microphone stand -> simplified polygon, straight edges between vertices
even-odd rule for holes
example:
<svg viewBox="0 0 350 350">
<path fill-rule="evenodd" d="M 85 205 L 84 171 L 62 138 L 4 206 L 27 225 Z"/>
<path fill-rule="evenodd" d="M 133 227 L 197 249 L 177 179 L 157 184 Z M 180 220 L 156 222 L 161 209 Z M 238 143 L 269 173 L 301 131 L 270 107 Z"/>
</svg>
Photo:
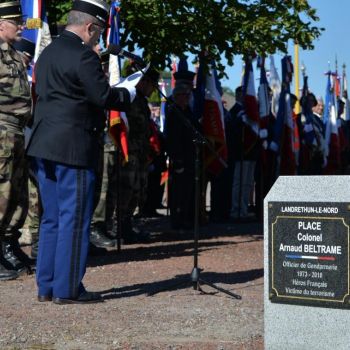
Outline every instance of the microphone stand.
<svg viewBox="0 0 350 350">
<path fill-rule="evenodd" d="M 114 221 L 114 224 L 116 224 L 116 243 L 117 251 L 120 252 L 121 250 L 121 243 L 122 239 L 121 234 L 121 212 L 120 203 L 121 175 L 121 170 L 120 170 L 122 158 L 121 151 L 121 150 L 118 146 L 117 153 L 117 164 L 116 179 L 117 185 L 116 202 L 116 206 L 114 214 L 115 215 L 116 221 Z"/>
<path fill-rule="evenodd" d="M 180 118 L 178 119 L 192 132 L 193 138 L 193 142 L 195 146 L 195 208 L 193 254 L 193 268 L 189 278 L 175 282 L 175 284 L 167 288 L 164 288 L 148 293 L 148 296 L 152 296 L 166 290 L 176 289 L 178 286 L 190 283 L 194 289 L 208 295 L 200 286 L 204 284 L 209 286 L 236 299 L 241 299 L 241 296 L 217 286 L 214 284 L 200 277 L 200 272 L 203 270 L 198 267 L 199 221 L 200 205 L 199 201 L 200 193 L 200 149 L 204 144 L 220 163 L 225 167 L 227 167 L 226 163 L 213 147 L 211 143 L 200 133 L 186 117 L 180 108 L 172 101 L 167 98 L 157 86 L 157 89 L 161 96 L 171 105 L 176 109 Z M 142 72 L 143 76 L 146 73 L 143 68 L 136 64 L 137 69 Z"/>
</svg>

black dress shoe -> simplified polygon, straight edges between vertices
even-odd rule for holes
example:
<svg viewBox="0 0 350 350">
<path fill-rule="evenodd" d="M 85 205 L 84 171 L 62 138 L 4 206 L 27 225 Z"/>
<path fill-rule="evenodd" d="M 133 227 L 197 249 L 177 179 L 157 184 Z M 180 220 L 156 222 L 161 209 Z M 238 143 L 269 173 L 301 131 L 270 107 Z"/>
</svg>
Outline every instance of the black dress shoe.
<svg viewBox="0 0 350 350">
<path fill-rule="evenodd" d="M 88 304 L 95 303 L 104 302 L 104 300 L 100 294 L 95 292 L 87 292 L 87 291 L 83 293 L 77 298 L 70 299 L 66 298 L 62 298 L 54 297 L 52 299 L 53 303 L 61 305 L 68 304 Z"/>
<path fill-rule="evenodd" d="M 41 302 L 47 302 L 52 301 L 52 296 L 44 295 L 38 295 L 38 301 Z"/>
<path fill-rule="evenodd" d="M 90 235 L 90 242 L 96 246 L 102 248 L 110 247 L 114 247 L 116 242 L 108 238 L 98 229 L 92 229 Z"/>
<path fill-rule="evenodd" d="M 7 269 L 0 261 L 0 281 L 4 281 L 11 280 L 15 279 L 19 277 L 18 273 L 14 270 L 10 269 Z"/>
</svg>

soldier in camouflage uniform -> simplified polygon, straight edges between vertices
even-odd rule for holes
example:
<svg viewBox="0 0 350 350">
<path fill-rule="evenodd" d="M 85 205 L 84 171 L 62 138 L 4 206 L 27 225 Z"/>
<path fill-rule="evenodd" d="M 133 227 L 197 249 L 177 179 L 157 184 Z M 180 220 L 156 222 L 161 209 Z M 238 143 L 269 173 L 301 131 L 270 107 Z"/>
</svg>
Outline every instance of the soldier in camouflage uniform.
<svg viewBox="0 0 350 350">
<path fill-rule="evenodd" d="M 37 181 L 33 174 L 29 174 L 28 188 L 29 192 L 29 202 L 28 213 L 27 217 L 26 222 L 31 238 L 31 257 L 36 259 L 38 250 L 39 232 L 40 219 L 42 210 L 41 205 L 38 186 Z"/>
<path fill-rule="evenodd" d="M 128 140 L 129 160 L 120 168 L 120 190 L 119 194 L 120 198 L 118 205 L 120 206 L 121 226 L 121 230 L 124 243 L 132 243 L 147 239 L 146 235 L 138 234 L 132 229 L 131 222 L 131 218 L 137 206 L 142 207 L 144 202 L 147 188 L 147 178 L 148 174 L 147 169 L 150 153 L 150 119 L 151 115 L 147 99 L 158 85 L 159 73 L 154 70 L 149 69 L 136 87 L 137 94 L 135 99 L 126 113 L 129 126 Z"/>
<path fill-rule="evenodd" d="M 95 193 L 96 197 L 95 201 L 96 205 L 93 216 L 90 237 L 90 242 L 96 246 L 101 248 L 108 247 L 113 247 L 115 244 L 114 240 L 109 239 L 107 236 L 108 229 L 111 229 L 113 224 L 112 219 L 116 203 L 117 179 L 116 180 L 117 170 L 117 152 L 116 148 L 108 136 L 109 135 L 105 135 L 105 143 L 103 149 L 103 154 L 101 154 L 101 164 L 98 176 L 100 178 L 97 182 Z"/>
<path fill-rule="evenodd" d="M 108 135 L 108 131 L 107 120 L 106 125 L 100 141 L 100 150 L 98 166 L 96 179 L 94 204 L 94 211 L 91 224 L 90 239 L 90 254 L 104 253 L 101 249 L 97 249 L 94 247 L 102 248 L 115 246 L 115 241 L 108 238 L 107 235 L 108 230 L 112 225 L 112 219 L 115 203 L 116 178 L 117 152 L 115 147 Z M 100 53 L 101 49 L 98 45 L 97 52 L 100 56 L 102 66 L 107 78 L 109 73 L 109 54 Z"/>
<path fill-rule="evenodd" d="M 23 225 L 27 212 L 28 201 L 27 188 L 27 165 L 25 157 L 23 129 L 31 114 L 31 98 L 26 69 L 20 56 L 11 45 L 20 39 L 21 32 L 24 28 L 22 18 L 20 1 L 13 1 L 0 4 L 0 81 L 1 85 L 0 92 L 0 241 L 1 245 L 0 260 L 0 280 L 6 280 L 18 277 L 18 272 L 24 271 L 24 265 L 19 259 L 24 259 L 24 253 L 19 249 L 18 239 L 20 235 L 19 230 Z"/>
<path fill-rule="evenodd" d="M 38 184 L 33 171 L 29 170 L 28 185 L 29 203 L 28 210 L 28 214 L 22 230 L 22 234 L 20 242 L 31 243 L 31 258 L 35 259 L 37 258 L 39 235 L 39 230 L 40 218 L 42 210 L 40 200 Z M 35 43 L 23 37 L 20 41 L 15 42 L 13 46 L 21 55 L 24 64 L 28 69 L 35 55 Z M 27 142 L 31 132 L 32 119 L 31 121 L 30 119 L 25 130 L 25 138 Z M 31 76 L 28 76 L 29 83 L 31 83 Z"/>
</svg>

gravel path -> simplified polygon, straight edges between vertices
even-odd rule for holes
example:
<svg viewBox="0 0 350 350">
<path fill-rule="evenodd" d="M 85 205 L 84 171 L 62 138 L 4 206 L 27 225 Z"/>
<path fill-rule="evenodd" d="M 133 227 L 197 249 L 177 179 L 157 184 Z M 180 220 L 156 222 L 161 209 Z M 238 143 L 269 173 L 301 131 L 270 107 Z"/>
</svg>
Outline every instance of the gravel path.
<svg viewBox="0 0 350 350">
<path fill-rule="evenodd" d="M 170 350 L 199 349 L 204 350 L 263 349 L 263 247 L 262 226 L 254 224 L 209 225 L 201 229 L 199 265 L 203 270 L 201 278 L 242 296 L 241 300 L 234 299 L 206 285 L 202 288 L 209 294 L 203 294 L 193 289 L 190 280 L 190 275 L 193 265 L 191 232 L 177 233 L 168 229 L 165 218 L 146 221 L 145 225 L 152 233 L 152 242 L 148 244 L 123 246 L 121 253 L 111 250 L 104 256 L 91 258 L 84 282 L 88 290 L 103 291 L 106 302 L 101 304 L 64 306 L 37 302 L 34 276 L 24 276 L 17 280 L 0 283 L 0 349 L 62 349 L 76 350 L 81 349 L 102 350 L 117 349 L 148 350 L 163 349 Z M 162 287 L 170 287 L 174 281 L 184 280 L 184 284 L 152 296 L 147 294 Z"/>
</svg>

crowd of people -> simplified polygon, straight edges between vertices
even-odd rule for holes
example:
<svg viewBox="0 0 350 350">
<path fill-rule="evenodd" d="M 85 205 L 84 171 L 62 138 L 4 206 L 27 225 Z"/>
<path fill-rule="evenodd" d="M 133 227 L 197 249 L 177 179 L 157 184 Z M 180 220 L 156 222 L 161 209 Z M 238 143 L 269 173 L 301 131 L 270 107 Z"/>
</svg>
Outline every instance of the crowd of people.
<svg viewBox="0 0 350 350">
<path fill-rule="evenodd" d="M 158 87 L 160 73 L 153 68 L 149 68 L 134 86 L 111 87 L 108 81 L 108 63 L 103 61 L 96 44 L 106 25 L 109 9 L 103 0 L 75 0 L 69 14 L 66 28 L 41 54 L 35 66 L 35 82 L 32 93 L 27 74 L 27 67 L 34 55 L 35 44 L 20 38 L 24 26 L 20 3 L 13 0 L 0 5 L 0 126 L 0 281 L 15 279 L 36 259 L 36 277 L 38 288 L 38 300 L 42 302 L 52 301 L 58 304 L 103 302 L 99 294 L 86 291 L 82 281 L 85 273 L 87 256 L 101 248 L 115 247 L 117 237 L 125 244 L 149 241 L 149 234 L 133 225 L 135 214 L 139 216 L 160 216 L 158 210 L 166 204 L 170 212 L 170 224 L 175 231 L 194 228 L 196 199 L 201 207 L 199 222 L 207 222 L 205 195 L 195 199 L 196 161 L 203 158 L 205 146 L 195 144 L 196 135 L 202 132 L 200 120 L 194 113 L 192 102 L 195 74 L 185 68 L 174 73 L 175 85 L 165 107 L 165 124 L 160 118 L 159 105 L 150 104 L 148 98 Z M 323 102 L 308 91 L 302 98 L 303 113 L 293 113 L 291 142 L 293 143 L 292 156 L 284 153 L 283 144 L 277 154 L 270 146 L 275 138 L 277 116 L 270 112 L 266 133 L 247 144 L 245 136 L 250 127 L 248 111 L 245 107 L 243 86 L 235 89 L 235 104 L 229 111 L 223 107 L 227 153 L 227 167 L 214 176 L 208 173 L 201 162 L 200 175 L 201 194 L 206 193 L 207 183 L 211 184 L 209 219 L 215 222 L 261 218 L 263 199 L 279 175 L 300 175 L 347 174 L 349 156 L 348 123 L 342 119 L 342 99 L 338 99 L 338 149 L 340 157 L 336 168 L 326 163 L 330 150 L 327 141 L 325 125 L 322 120 Z M 112 109 L 126 114 L 128 154 L 122 154 L 120 144 L 109 134 L 110 128 L 108 114 Z M 32 236 L 31 260 L 22 250 L 19 243 L 24 221 Z M 294 109 L 298 98 L 290 93 L 290 108 Z M 130 64 L 127 75 L 139 70 L 138 64 Z M 310 128 L 315 132 L 311 143 L 307 140 Z M 163 175 L 169 173 L 167 187 L 161 179 Z"/>
</svg>

